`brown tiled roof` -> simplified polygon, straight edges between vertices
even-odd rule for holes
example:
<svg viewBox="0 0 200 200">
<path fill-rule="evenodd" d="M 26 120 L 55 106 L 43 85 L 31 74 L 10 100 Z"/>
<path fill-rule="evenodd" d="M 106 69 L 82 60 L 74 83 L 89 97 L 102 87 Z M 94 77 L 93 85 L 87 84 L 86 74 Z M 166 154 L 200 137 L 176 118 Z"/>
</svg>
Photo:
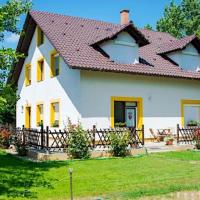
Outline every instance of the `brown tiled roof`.
<svg viewBox="0 0 200 200">
<path fill-rule="evenodd" d="M 164 49 L 161 44 L 168 44 L 168 50 L 172 48 L 170 44 L 179 44 L 179 40 L 171 36 L 170 34 L 147 30 L 144 29 L 140 30 L 136 29 L 132 23 L 124 26 L 105 22 L 74 17 L 38 11 L 31 11 L 28 15 L 24 27 L 26 34 L 21 37 L 16 51 L 27 53 L 31 40 L 26 35 L 33 34 L 36 24 L 41 28 L 49 40 L 63 58 L 66 63 L 72 68 L 87 70 L 92 70 L 116 72 L 131 73 L 135 74 L 159 76 L 164 76 L 181 78 L 200 79 L 200 73 L 185 71 L 169 60 L 158 54 Z M 123 30 L 128 31 L 136 40 L 140 46 L 139 54 L 142 61 L 144 62 L 137 64 L 121 64 L 113 62 L 100 51 L 96 50 L 94 45 L 104 40 L 110 39 Z M 24 60 L 19 62 L 14 69 L 12 78 L 17 82 Z M 184 39 L 188 41 L 190 39 Z"/>
</svg>

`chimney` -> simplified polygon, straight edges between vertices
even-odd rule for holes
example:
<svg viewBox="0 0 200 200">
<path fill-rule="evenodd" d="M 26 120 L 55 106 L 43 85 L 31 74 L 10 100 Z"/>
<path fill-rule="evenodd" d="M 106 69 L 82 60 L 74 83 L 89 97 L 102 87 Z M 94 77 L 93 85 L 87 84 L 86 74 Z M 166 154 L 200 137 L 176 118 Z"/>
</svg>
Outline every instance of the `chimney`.
<svg viewBox="0 0 200 200">
<path fill-rule="evenodd" d="M 129 10 L 122 10 L 121 12 L 120 10 L 121 20 L 121 25 L 124 25 L 129 23 Z"/>
</svg>

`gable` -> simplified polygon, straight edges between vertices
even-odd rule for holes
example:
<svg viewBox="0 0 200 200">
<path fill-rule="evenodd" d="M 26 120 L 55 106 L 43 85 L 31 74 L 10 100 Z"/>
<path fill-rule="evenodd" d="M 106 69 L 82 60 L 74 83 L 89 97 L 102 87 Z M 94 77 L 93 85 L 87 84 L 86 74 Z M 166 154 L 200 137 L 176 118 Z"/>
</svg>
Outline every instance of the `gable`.
<svg viewBox="0 0 200 200">
<path fill-rule="evenodd" d="M 122 32 L 116 36 L 113 40 L 109 40 L 102 43 L 100 46 L 103 50 L 110 58 L 110 60 L 111 60 L 117 63 L 131 64 L 135 64 L 139 62 L 139 47 L 135 40 L 129 33 L 125 32 Z"/>
</svg>

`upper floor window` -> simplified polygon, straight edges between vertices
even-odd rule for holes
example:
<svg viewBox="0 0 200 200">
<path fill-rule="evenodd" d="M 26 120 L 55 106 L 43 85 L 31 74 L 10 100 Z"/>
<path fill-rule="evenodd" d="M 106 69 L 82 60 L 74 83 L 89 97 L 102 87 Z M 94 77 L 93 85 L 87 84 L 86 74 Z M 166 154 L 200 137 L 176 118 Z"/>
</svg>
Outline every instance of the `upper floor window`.
<svg viewBox="0 0 200 200">
<path fill-rule="evenodd" d="M 37 65 L 37 81 L 43 81 L 44 79 L 44 58 L 40 58 L 42 59 L 38 60 Z"/>
<path fill-rule="evenodd" d="M 60 114 L 60 108 L 59 101 L 55 101 L 51 103 L 50 108 L 50 123 L 52 127 L 59 127 L 60 121 L 60 116 L 59 118 Z"/>
<path fill-rule="evenodd" d="M 39 126 L 43 125 L 43 115 L 44 111 L 43 110 L 43 104 L 37 104 L 36 109 L 36 120 L 37 126 Z"/>
<path fill-rule="evenodd" d="M 56 51 L 52 51 L 50 57 L 51 55 L 51 70 L 50 68 L 51 72 L 50 74 L 52 78 L 53 77 L 54 77 L 59 75 L 60 73 L 60 59 L 59 55 Z"/>
<path fill-rule="evenodd" d="M 27 64 L 25 67 L 25 85 L 28 86 L 31 84 L 31 64 Z"/>
<path fill-rule="evenodd" d="M 39 46 L 43 44 L 44 42 L 44 34 L 42 30 L 38 27 L 37 28 L 37 46 Z"/>
</svg>

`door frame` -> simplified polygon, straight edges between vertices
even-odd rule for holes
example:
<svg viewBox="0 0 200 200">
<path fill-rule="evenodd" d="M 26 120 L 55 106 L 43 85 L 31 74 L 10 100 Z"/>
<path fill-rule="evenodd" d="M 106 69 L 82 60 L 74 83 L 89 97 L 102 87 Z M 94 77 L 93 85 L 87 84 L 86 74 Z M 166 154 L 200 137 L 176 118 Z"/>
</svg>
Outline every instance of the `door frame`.
<svg viewBox="0 0 200 200">
<path fill-rule="evenodd" d="M 132 102 L 136 102 L 137 104 L 137 128 L 142 128 L 143 122 L 143 101 L 142 97 L 131 97 L 115 96 L 111 96 L 111 105 L 110 103 L 111 111 L 110 116 L 111 127 L 114 128 L 114 103 L 115 101 Z"/>
</svg>

